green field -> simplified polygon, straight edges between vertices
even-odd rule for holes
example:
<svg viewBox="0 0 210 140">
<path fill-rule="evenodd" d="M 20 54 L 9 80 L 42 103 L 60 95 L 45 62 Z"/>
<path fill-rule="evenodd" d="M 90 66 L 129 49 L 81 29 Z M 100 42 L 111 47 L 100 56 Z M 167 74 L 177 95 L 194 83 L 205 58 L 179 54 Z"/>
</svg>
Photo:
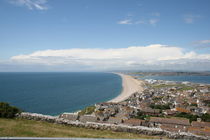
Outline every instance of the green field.
<svg viewBox="0 0 210 140">
<path fill-rule="evenodd" d="M 44 122 L 36 121 L 21 119 L 4 119 L 0 118 L 0 137 L 9 137 L 7 136 L 14 137 L 64 137 L 73 137 L 94 138 L 115 138 L 136 139 L 140 138 L 153 139 L 157 139 L 161 137 L 154 136 L 150 136 L 121 132 L 116 132 L 105 130 L 97 130 L 68 126 Z"/>
<path fill-rule="evenodd" d="M 161 84 L 159 85 L 152 85 L 153 88 L 166 88 L 175 87 L 179 87 L 181 88 L 177 90 L 179 91 L 190 90 L 195 89 L 193 87 L 182 84 Z"/>
</svg>

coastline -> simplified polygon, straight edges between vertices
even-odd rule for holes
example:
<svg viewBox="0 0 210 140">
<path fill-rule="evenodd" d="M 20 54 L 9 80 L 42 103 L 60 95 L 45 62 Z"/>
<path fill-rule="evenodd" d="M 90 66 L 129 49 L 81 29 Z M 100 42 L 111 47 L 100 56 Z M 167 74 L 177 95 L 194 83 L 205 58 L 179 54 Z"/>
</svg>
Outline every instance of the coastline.
<svg viewBox="0 0 210 140">
<path fill-rule="evenodd" d="M 120 73 L 113 73 L 119 75 L 122 79 L 122 90 L 120 94 L 121 95 L 119 95 L 113 99 L 107 102 L 109 102 L 118 103 L 127 99 L 133 94 L 136 92 L 140 92 L 143 91 L 144 87 L 143 89 L 144 82 L 140 80 L 136 79 L 135 80 L 132 76 Z"/>
<path fill-rule="evenodd" d="M 147 102 L 151 102 L 153 97 L 160 97 L 160 95 L 167 98 L 161 98 L 164 102 L 160 105 L 166 105 L 172 102 L 169 99 L 176 99 L 176 96 L 169 96 L 172 95 L 177 95 L 183 97 L 182 93 L 188 93 L 189 96 L 195 91 L 181 86 L 176 87 L 176 85 L 172 84 L 172 88 L 171 87 L 159 87 L 155 90 L 152 89 L 156 88 L 152 86 L 144 87 L 144 83 L 151 84 L 155 84 L 159 86 L 163 84 L 161 80 L 160 83 L 151 83 L 147 81 L 135 79 L 134 77 L 129 75 L 118 73 L 113 73 L 119 75 L 122 79 L 122 83 L 121 83 L 123 87 L 120 95 L 109 101 L 112 104 L 98 104 L 91 114 L 80 114 L 64 113 L 63 115 L 54 117 L 54 116 L 45 115 L 33 113 L 29 113 L 25 112 L 21 113 L 19 117 L 31 120 L 39 120 L 48 122 L 52 123 L 65 124 L 72 126 L 76 126 L 80 127 L 98 129 L 103 130 L 107 129 L 116 131 L 129 132 L 135 133 L 140 131 L 148 135 L 154 135 L 165 136 L 168 138 L 205 139 L 209 138 L 209 134 L 207 129 L 202 127 L 205 125 L 208 129 L 208 120 L 198 122 L 196 118 L 192 120 L 192 118 L 188 118 L 188 116 L 178 116 L 174 117 L 174 114 L 165 114 L 165 110 L 175 111 L 176 114 L 179 114 L 181 108 L 174 106 L 167 108 L 163 108 L 164 112 L 155 112 L 151 106 L 152 112 L 156 113 L 156 116 L 149 114 L 151 111 L 146 113 L 150 118 L 146 120 L 140 119 L 142 123 L 143 120 L 145 124 L 141 123 L 141 124 L 134 125 L 128 122 L 134 118 L 126 118 L 124 122 L 124 116 L 121 117 L 122 112 L 126 112 L 124 109 L 125 105 L 118 103 L 125 100 L 126 105 L 127 103 L 128 110 L 133 109 L 134 112 L 137 113 L 145 108 L 150 107 L 149 105 L 143 108 L 139 108 L 139 111 L 134 108 L 142 103 L 138 102 L 135 97 L 129 97 L 136 92 L 140 92 L 136 95 L 141 95 L 140 99 L 143 104 Z M 162 123 L 161 125 L 167 124 L 171 125 L 168 127 L 160 127 L 160 119 Z M 196 90 L 203 93 L 209 92 L 204 90 L 203 85 L 201 87 L 202 91 Z M 101 116 L 105 114 L 108 116 L 108 120 L 104 120 L 103 116 Z M 201 133 L 195 133 L 197 132 L 192 130 L 197 129 L 201 130 Z M 127 114 L 131 116 L 134 113 L 130 110 Z M 111 109 L 113 109 L 113 112 L 116 113 L 113 117 L 112 114 Z M 148 89 L 146 92 L 142 91 L 144 88 Z M 164 88 L 164 96 L 162 93 L 162 89 L 160 88 Z M 122 120 L 120 122 L 114 120 L 116 119 Z M 185 90 L 180 90 L 180 87 L 181 87 Z M 105 108 L 105 111 L 99 109 Z M 185 113 L 188 110 L 184 108 Z M 166 80 L 165 83 L 170 85 Z M 181 126 L 176 129 L 177 125 Z M 172 89 L 175 92 L 171 92 L 171 88 Z M 69 115 L 68 118 L 64 115 Z M 113 105 L 112 102 L 117 104 Z M 144 103 L 145 96 L 147 100 L 146 99 Z M 133 104 L 137 104 L 134 107 Z M 196 95 L 195 97 L 200 98 Z M 107 107 L 109 111 L 106 110 L 106 109 Z M 100 112 L 98 115 L 98 111 Z M 127 100 L 125 99 L 130 98 Z"/>
</svg>

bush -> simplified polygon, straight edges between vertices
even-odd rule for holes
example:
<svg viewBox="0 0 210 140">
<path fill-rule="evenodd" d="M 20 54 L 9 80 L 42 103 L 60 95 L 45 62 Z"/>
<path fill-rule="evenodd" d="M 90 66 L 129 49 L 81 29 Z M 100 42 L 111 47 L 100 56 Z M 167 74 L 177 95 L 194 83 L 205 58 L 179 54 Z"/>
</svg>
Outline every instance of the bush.
<svg viewBox="0 0 210 140">
<path fill-rule="evenodd" d="M 21 110 L 13 106 L 11 106 L 7 103 L 3 102 L 0 102 L 0 118 L 13 118 L 17 115 L 16 114 L 21 112 Z"/>
<path fill-rule="evenodd" d="M 186 118 L 190 120 L 190 122 L 195 121 L 197 121 L 198 116 L 197 115 L 193 115 L 189 113 L 182 112 L 175 115 L 177 117 L 181 117 Z"/>
<path fill-rule="evenodd" d="M 202 121 L 210 122 L 210 114 L 206 113 L 201 116 Z"/>
<path fill-rule="evenodd" d="M 146 115 L 143 113 L 142 112 L 138 112 L 137 115 L 138 116 L 132 116 L 132 118 L 140 119 L 143 120 L 150 117 L 150 115 Z"/>
<path fill-rule="evenodd" d="M 195 103 L 193 103 L 189 106 L 193 106 L 197 107 L 199 106 Z"/>
<path fill-rule="evenodd" d="M 170 109 L 170 104 L 166 104 L 160 105 L 150 104 L 150 107 L 153 109 L 158 109 L 163 110 Z"/>
</svg>

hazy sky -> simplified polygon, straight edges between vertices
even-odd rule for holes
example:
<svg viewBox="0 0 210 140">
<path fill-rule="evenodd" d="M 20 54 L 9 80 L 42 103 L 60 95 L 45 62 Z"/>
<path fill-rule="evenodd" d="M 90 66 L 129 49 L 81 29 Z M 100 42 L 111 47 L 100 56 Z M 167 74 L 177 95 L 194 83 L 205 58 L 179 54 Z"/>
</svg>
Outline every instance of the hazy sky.
<svg viewBox="0 0 210 140">
<path fill-rule="evenodd" d="M 89 71 L 124 70 L 158 70 L 162 69 L 179 70 L 210 70 L 210 0 L 0 0 L 0 71 Z"/>
</svg>

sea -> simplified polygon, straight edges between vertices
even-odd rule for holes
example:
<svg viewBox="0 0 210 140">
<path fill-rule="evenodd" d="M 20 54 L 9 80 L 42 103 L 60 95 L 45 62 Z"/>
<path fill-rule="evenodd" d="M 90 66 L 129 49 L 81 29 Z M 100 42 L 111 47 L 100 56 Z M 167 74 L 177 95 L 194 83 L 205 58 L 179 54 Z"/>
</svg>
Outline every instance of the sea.
<svg viewBox="0 0 210 140">
<path fill-rule="evenodd" d="M 7 102 L 14 106 L 19 108 L 26 112 L 40 113 L 47 115 L 58 115 L 64 112 L 74 112 L 82 109 L 88 106 L 93 105 L 96 103 L 105 102 L 110 100 L 114 98 L 120 94 L 122 89 L 122 80 L 120 76 L 116 74 L 110 73 L 86 72 L 77 72 L 61 73 L 57 72 L 52 73 L 48 72 L 49 73 L 34 72 L 26 73 L 20 72 L 22 73 L 0 73 L 0 102 Z"/>
<path fill-rule="evenodd" d="M 170 81 L 185 82 L 189 82 L 203 84 L 210 84 L 210 76 L 197 76 L 187 75 L 184 75 L 180 76 L 146 76 L 139 78 L 142 79 L 148 79 L 161 80 Z"/>
</svg>

